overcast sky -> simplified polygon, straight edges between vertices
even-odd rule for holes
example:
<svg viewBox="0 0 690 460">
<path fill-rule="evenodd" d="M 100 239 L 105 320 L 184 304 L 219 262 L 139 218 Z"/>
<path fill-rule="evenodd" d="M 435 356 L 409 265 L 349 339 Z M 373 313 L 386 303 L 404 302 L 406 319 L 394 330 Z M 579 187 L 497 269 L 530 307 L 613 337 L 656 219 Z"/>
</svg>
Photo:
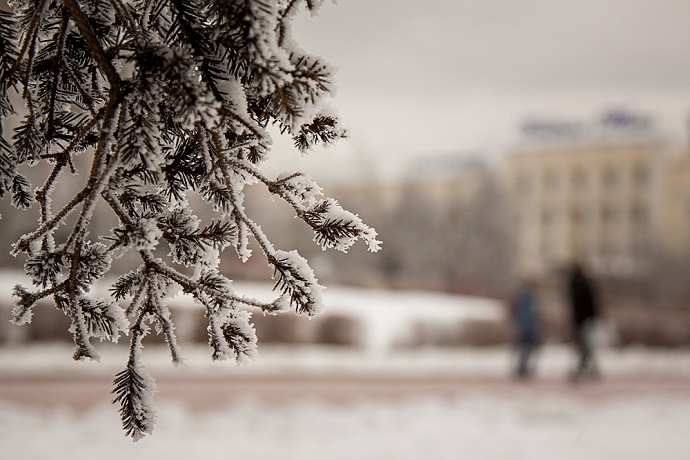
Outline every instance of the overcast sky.
<svg viewBox="0 0 690 460">
<path fill-rule="evenodd" d="M 621 107 L 655 116 L 662 130 L 681 136 L 690 106 L 690 0 L 430 0 L 426 2 L 402 0 L 339 0 L 336 4 L 326 1 L 316 18 L 304 13 L 295 20 L 294 35 L 304 49 L 320 56 L 339 69 L 335 78 L 338 91 L 332 103 L 351 132 L 351 139 L 332 150 L 317 155 L 328 157 L 315 163 L 358 162 L 363 165 L 416 156 L 459 151 L 481 151 L 490 155 L 506 151 L 515 141 L 520 121 L 530 117 L 571 118 L 584 121 L 596 119 L 605 108 Z"/>
</svg>

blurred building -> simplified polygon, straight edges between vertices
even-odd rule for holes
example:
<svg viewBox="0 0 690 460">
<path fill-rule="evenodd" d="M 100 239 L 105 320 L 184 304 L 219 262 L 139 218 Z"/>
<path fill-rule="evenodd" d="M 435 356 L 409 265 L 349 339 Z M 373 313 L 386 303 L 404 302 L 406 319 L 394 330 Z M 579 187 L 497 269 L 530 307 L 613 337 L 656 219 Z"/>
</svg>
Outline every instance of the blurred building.
<svg viewBox="0 0 690 460">
<path fill-rule="evenodd" d="M 664 179 L 661 203 L 662 210 L 661 215 L 661 240 L 664 249 L 668 254 L 680 256 L 690 255 L 690 148 L 676 150 L 666 161 L 663 177 Z"/>
<path fill-rule="evenodd" d="M 581 125 L 571 124 L 565 127 L 558 123 L 552 132 L 552 125 L 530 126 L 530 132 L 545 135 L 556 133 L 557 141 L 551 137 L 518 149 L 507 157 L 507 171 L 516 235 L 517 260 L 520 267 L 542 273 L 562 266 L 575 259 L 583 261 L 602 274 L 626 277 L 642 275 L 649 271 L 652 258 L 660 254 L 690 251 L 690 150 L 677 148 L 649 134 L 648 123 L 635 117 L 609 113 L 602 118 L 603 128 L 594 135 Z M 569 137 L 563 140 L 563 132 Z"/>
<path fill-rule="evenodd" d="M 562 265 L 576 258 L 584 260 L 601 271 L 631 272 L 642 269 L 655 241 L 659 239 L 659 210 L 662 170 L 659 158 L 661 145 L 599 146 L 549 149 L 517 152 L 509 157 L 510 190 L 516 230 L 516 248 L 519 265 L 540 272 Z"/>
</svg>

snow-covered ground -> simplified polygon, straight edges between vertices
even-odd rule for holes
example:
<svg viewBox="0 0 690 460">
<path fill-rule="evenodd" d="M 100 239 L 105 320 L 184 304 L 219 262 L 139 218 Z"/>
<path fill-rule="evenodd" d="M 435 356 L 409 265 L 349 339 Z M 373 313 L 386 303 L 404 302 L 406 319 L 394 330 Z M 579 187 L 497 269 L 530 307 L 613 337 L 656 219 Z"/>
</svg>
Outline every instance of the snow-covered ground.
<svg viewBox="0 0 690 460">
<path fill-rule="evenodd" d="M 336 348 L 264 348 L 257 362 L 243 367 L 209 362 L 207 351 L 197 346 L 187 350 L 188 365 L 181 369 L 170 366 L 164 349 L 149 347 L 144 351 L 148 370 L 157 378 L 174 379 L 177 375 L 192 378 L 292 376 L 366 376 L 447 378 L 487 380 L 487 386 L 475 383 L 454 395 L 412 394 L 396 398 L 355 397 L 336 402 L 311 397 L 274 403 L 254 396 L 233 399 L 211 410 L 191 407 L 181 400 L 157 398 L 158 419 L 153 435 L 134 444 L 122 434 L 115 406 L 109 404 L 105 393 L 103 403 L 82 412 L 61 404 L 50 407 L 24 404 L 10 399 L 0 400 L 0 459 L 81 459 L 164 458 L 173 460 L 194 458 L 310 460 L 335 459 L 417 460 L 422 459 L 573 459 L 678 460 L 690 458 L 690 387 L 690 353 L 686 351 L 663 352 L 643 349 L 599 350 L 606 379 L 587 388 L 611 385 L 612 392 L 575 390 L 562 381 L 573 359 L 569 349 L 550 346 L 542 351 L 536 383 L 509 383 L 510 352 L 507 348 L 403 351 L 383 355 Z M 73 363 L 68 359 L 70 348 L 64 345 L 46 348 L 14 347 L 0 349 L 0 374 L 8 380 L 46 376 L 62 378 L 109 378 L 125 361 L 124 349 L 106 348 L 101 363 Z M 633 381 L 640 378 L 653 381 L 642 391 L 626 391 L 616 395 L 614 381 Z M 538 392 L 540 382 L 556 382 L 556 391 Z M 653 382 L 675 381 L 675 390 L 667 392 L 668 387 Z"/>
<path fill-rule="evenodd" d="M 428 398 L 389 402 L 357 402 L 347 405 L 332 405 L 316 402 L 296 401 L 292 404 L 273 406 L 257 401 L 248 401 L 207 412 L 193 412 L 180 404 L 168 403 L 158 405 L 158 421 L 153 435 L 135 444 L 123 437 L 113 408 L 105 405 L 80 415 L 64 408 L 43 410 L 18 406 L 9 402 L 0 402 L 0 440 L 3 458 L 10 460 L 35 459 L 109 460 L 156 458 L 175 460 L 200 459 L 279 459 L 283 460 L 362 459 L 380 460 L 457 459 L 520 459 L 685 460 L 690 457 L 690 400 L 659 395 L 632 400 L 624 398 L 595 403 L 553 397 L 518 398 L 495 394 L 477 394 L 470 397 L 447 400 Z"/>
<path fill-rule="evenodd" d="M 535 384 L 510 382 L 511 348 L 405 349 L 391 347 L 416 319 L 500 318 L 501 306 L 491 302 L 450 296 L 351 290 L 335 288 L 326 290 L 327 310 L 355 315 L 366 322 L 364 346 L 358 349 L 330 347 L 275 347 L 259 345 L 259 360 L 244 367 L 211 362 L 209 350 L 201 346 L 183 346 L 187 366 L 174 368 L 164 348 L 147 345 L 143 356 L 145 367 L 156 378 L 169 381 L 183 377 L 194 391 L 194 379 L 273 378 L 338 378 L 384 377 L 390 381 L 414 378 L 439 379 L 472 383 L 453 394 L 411 393 L 395 398 L 360 397 L 356 395 L 337 401 L 309 397 L 275 402 L 260 399 L 257 393 L 227 400 L 213 409 L 191 407 L 181 399 L 154 398 L 159 417 L 153 435 L 134 444 L 122 434 L 116 407 L 109 404 L 107 390 L 102 403 L 83 411 L 68 405 L 28 404 L 9 397 L 0 400 L 0 458 L 11 460 L 40 459 L 82 459 L 163 458 L 172 460 L 193 458 L 310 460 L 337 459 L 415 460 L 422 459 L 562 459 L 686 460 L 690 456 L 690 350 L 600 349 L 599 357 L 605 378 L 599 385 L 607 391 L 579 391 L 563 382 L 574 360 L 570 348 L 550 345 L 540 352 Z M 69 345 L 16 345 L 0 347 L 0 383 L 56 379 L 63 383 L 84 378 L 109 382 L 126 361 L 126 348 L 101 344 L 102 363 L 73 363 Z M 644 391 L 616 391 L 616 382 L 631 382 L 648 381 Z M 244 286 L 248 295 L 259 296 L 258 287 Z M 554 382 L 550 391 L 539 391 L 542 382 Z M 671 392 L 664 382 L 674 382 Z"/>
</svg>

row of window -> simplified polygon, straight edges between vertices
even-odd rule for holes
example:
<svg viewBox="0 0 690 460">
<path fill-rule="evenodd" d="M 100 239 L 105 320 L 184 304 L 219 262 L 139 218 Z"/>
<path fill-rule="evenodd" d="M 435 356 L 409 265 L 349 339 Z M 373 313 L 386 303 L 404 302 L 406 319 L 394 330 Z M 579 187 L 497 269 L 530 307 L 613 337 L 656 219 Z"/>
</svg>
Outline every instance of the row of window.
<svg viewBox="0 0 690 460">
<path fill-rule="evenodd" d="M 644 240 L 639 240 L 627 243 L 623 248 L 618 241 L 608 241 L 604 239 L 600 240 L 592 244 L 587 245 L 587 252 L 598 257 L 608 258 L 625 255 L 630 256 L 641 256 L 649 251 L 649 243 Z M 556 241 L 542 240 L 538 251 L 544 258 L 556 258 L 563 253 L 563 241 Z M 583 241 L 575 240 L 571 240 L 570 244 L 572 252 L 577 248 L 584 248 Z"/>
<path fill-rule="evenodd" d="M 572 206 L 565 210 L 544 208 L 538 215 L 540 221 L 543 226 L 549 226 L 566 219 L 573 225 L 586 225 L 597 221 L 607 224 L 614 224 L 622 222 L 624 219 L 628 219 L 632 224 L 639 225 L 646 224 L 649 220 L 649 212 L 647 206 L 638 203 L 627 207 L 608 204 L 604 204 L 597 208 Z M 517 211 L 516 218 L 518 225 L 522 224 L 524 219 L 533 218 L 527 216 L 523 213 Z"/>
<path fill-rule="evenodd" d="M 610 164 L 599 171 L 594 170 L 574 169 L 568 174 L 548 169 L 540 173 L 519 173 L 516 180 L 516 190 L 522 194 L 529 194 L 534 190 L 537 183 L 540 182 L 544 191 L 556 191 L 561 189 L 567 182 L 571 189 L 579 191 L 585 190 L 598 181 L 604 189 L 612 190 L 620 187 L 627 175 L 633 187 L 642 188 L 648 186 L 651 173 L 648 164 L 639 163 L 629 170 L 621 170 Z"/>
</svg>

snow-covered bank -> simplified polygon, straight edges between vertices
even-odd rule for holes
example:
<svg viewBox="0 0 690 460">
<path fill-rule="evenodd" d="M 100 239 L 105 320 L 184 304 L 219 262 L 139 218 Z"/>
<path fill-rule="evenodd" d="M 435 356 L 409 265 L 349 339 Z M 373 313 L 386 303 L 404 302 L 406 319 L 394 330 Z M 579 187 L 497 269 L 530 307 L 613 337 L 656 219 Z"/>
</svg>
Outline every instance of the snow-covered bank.
<svg viewBox="0 0 690 460">
<path fill-rule="evenodd" d="M 433 292 L 405 291 L 392 291 L 330 286 L 322 293 L 326 308 L 322 316 L 315 318 L 314 323 L 322 320 L 324 316 L 336 315 L 354 320 L 360 327 L 358 341 L 363 347 L 374 353 L 383 352 L 402 342 L 409 341 L 415 332 L 415 328 L 422 324 L 434 325 L 439 328 L 456 327 L 464 321 L 473 320 L 502 321 L 503 307 L 500 302 L 481 298 Z M 22 328 L 9 324 L 10 312 L 15 300 L 11 295 L 13 288 L 16 284 L 30 285 L 25 276 L 15 271 L 0 271 L 0 336 L 5 336 L 16 342 L 22 342 L 22 335 L 27 333 L 30 326 Z M 179 295 L 169 300 L 179 339 L 185 341 L 190 332 L 196 330 L 205 330 L 206 324 L 201 307 L 195 304 L 190 296 Z M 255 283 L 237 282 L 232 284 L 238 294 L 263 301 L 269 301 L 276 296 L 271 283 Z M 99 282 L 90 295 L 96 297 L 108 297 L 109 282 Z M 45 310 L 37 308 L 36 315 L 45 314 Z M 69 332 L 65 331 L 57 337 L 69 337 Z M 310 322 L 308 318 L 300 317 L 303 323 Z"/>
</svg>

